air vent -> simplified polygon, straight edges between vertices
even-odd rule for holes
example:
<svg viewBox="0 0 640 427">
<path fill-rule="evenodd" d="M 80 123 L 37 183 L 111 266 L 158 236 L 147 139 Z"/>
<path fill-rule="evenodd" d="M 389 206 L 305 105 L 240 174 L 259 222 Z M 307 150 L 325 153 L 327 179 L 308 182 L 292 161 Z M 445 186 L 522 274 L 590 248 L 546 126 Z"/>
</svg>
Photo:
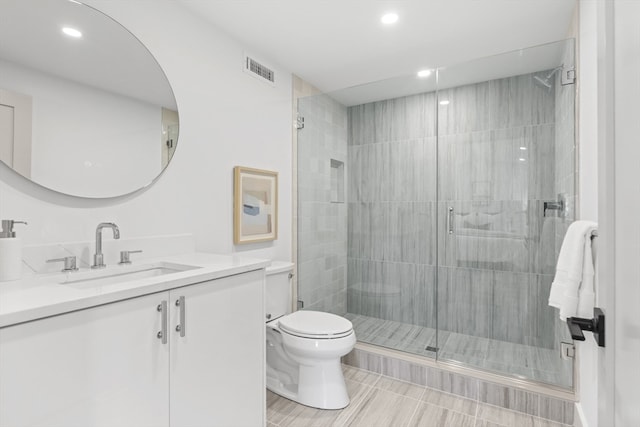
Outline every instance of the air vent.
<svg viewBox="0 0 640 427">
<path fill-rule="evenodd" d="M 271 69 L 263 64 L 248 56 L 245 56 L 245 71 L 257 78 L 268 82 L 272 85 L 276 84 L 275 83 L 275 72 Z"/>
</svg>

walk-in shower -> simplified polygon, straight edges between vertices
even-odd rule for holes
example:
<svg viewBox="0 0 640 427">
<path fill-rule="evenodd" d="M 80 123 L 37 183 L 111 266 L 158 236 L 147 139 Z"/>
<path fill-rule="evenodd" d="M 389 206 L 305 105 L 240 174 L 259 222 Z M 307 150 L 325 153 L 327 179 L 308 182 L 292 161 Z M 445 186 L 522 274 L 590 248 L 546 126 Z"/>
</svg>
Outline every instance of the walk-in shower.
<svg viewBox="0 0 640 427">
<path fill-rule="evenodd" d="M 560 245 L 568 224 L 576 217 L 573 60 L 573 39 L 436 69 L 428 78 L 406 76 L 335 92 L 299 98 L 297 111 L 305 120 L 297 135 L 297 265 L 298 298 L 305 307 L 344 315 L 352 321 L 359 341 L 427 357 L 566 388 L 573 387 L 573 361 L 560 358 L 561 341 L 571 342 L 565 327 L 547 301 Z"/>
</svg>

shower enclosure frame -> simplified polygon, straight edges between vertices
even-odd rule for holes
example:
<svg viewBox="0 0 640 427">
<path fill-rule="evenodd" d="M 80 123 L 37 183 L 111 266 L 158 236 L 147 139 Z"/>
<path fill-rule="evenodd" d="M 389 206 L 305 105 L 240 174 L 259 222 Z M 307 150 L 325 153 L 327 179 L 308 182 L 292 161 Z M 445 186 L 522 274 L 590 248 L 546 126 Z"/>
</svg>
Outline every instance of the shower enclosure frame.
<svg viewBox="0 0 640 427">
<path fill-rule="evenodd" d="M 444 127 L 441 121 L 441 114 L 444 114 L 439 110 L 446 107 L 440 105 L 440 101 L 443 101 L 443 95 L 447 90 L 440 85 L 435 92 L 436 96 L 433 100 L 433 106 L 437 111 L 434 126 L 436 130 L 435 158 L 438 160 L 435 163 L 436 174 L 435 203 L 437 207 L 435 216 L 436 230 L 442 230 L 445 224 L 446 235 L 442 237 L 443 232 L 438 234 L 437 245 L 434 256 L 435 261 L 433 270 L 435 289 L 432 295 L 432 299 L 435 303 L 437 308 L 434 320 L 435 328 L 437 331 L 433 340 L 425 342 L 425 351 L 421 354 L 413 352 L 407 354 L 409 358 L 423 357 L 429 352 L 429 348 L 434 349 L 438 352 L 438 357 L 435 359 L 436 363 L 442 366 L 449 366 L 455 369 L 470 370 L 478 370 L 482 372 L 486 372 L 488 376 L 497 375 L 505 375 L 515 381 L 524 381 L 529 383 L 557 389 L 561 391 L 569 391 L 573 389 L 573 384 L 572 380 L 569 384 L 554 384 L 549 380 L 532 378 L 532 375 L 510 372 L 500 372 L 500 369 L 482 366 L 454 358 L 447 357 L 440 348 L 444 340 L 444 336 L 441 332 L 448 320 L 443 313 L 455 313 L 455 307 L 442 311 L 442 301 L 444 291 L 443 278 L 451 276 L 456 268 L 469 268 L 475 271 L 482 270 L 481 265 L 471 263 L 469 264 L 467 259 L 457 253 L 448 261 L 447 256 L 451 257 L 454 250 L 460 251 L 460 249 L 445 248 L 445 244 L 447 235 L 455 233 L 449 233 L 450 228 L 462 223 L 460 218 L 456 218 L 457 212 L 465 212 L 456 206 L 449 206 L 447 199 L 443 198 L 446 189 L 441 188 L 442 179 L 441 174 L 444 165 L 441 161 L 445 145 L 441 140 L 447 136 L 442 133 Z M 547 85 L 541 84 L 546 81 L 549 85 L 549 79 L 554 79 L 553 87 L 562 87 L 568 90 L 565 94 L 569 93 L 565 100 L 560 100 L 560 102 L 566 102 L 570 98 L 570 108 L 562 112 L 566 116 L 561 119 L 570 122 L 570 129 L 565 131 L 571 134 L 571 148 L 567 152 L 559 153 L 564 156 L 561 160 L 567 164 L 571 164 L 572 171 L 567 172 L 567 176 L 563 176 L 566 187 L 571 187 L 572 191 L 563 192 L 568 194 L 563 206 L 566 210 L 565 215 L 561 222 L 567 225 L 575 216 L 574 206 L 577 206 L 576 199 L 577 178 L 575 156 L 575 135 L 574 131 L 575 121 L 575 86 L 562 86 L 571 75 L 575 76 L 575 69 L 573 65 L 574 47 L 574 39 L 564 40 L 556 43 L 564 45 L 564 55 L 570 59 L 562 58 L 562 62 L 566 62 L 564 70 L 559 69 L 559 67 L 552 66 L 534 73 L 526 73 L 531 75 L 527 77 L 528 81 L 526 84 L 533 83 L 532 89 L 551 90 Z M 309 301 L 308 295 L 304 288 L 306 282 L 304 262 L 306 262 L 305 258 L 300 256 L 299 230 L 301 221 L 306 221 L 304 213 L 301 209 L 300 202 L 298 199 L 300 191 L 305 191 L 299 187 L 300 183 L 297 178 L 294 184 L 295 188 L 294 207 L 294 245 L 299 246 L 293 248 L 296 255 L 296 268 L 300 269 L 301 264 L 303 269 L 297 271 L 295 288 L 302 287 L 301 297 L 295 298 L 304 300 L 304 308 L 317 309 L 328 311 L 332 311 L 333 307 L 329 304 L 322 306 Z M 533 215 L 532 211 L 539 212 L 543 212 L 543 222 L 538 221 L 535 229 L 536 233 L 540 233 L 544 220 L 545 207 L 552 206 L 552 203 L 560 203 L 556 198 L 555 186 L 552 198 L 548 190 L 544 195 L 535 194 L 537 195 L 528 202 L 521 204 L 529 209 L 526 214 L 530 216 Z M 533 283 L 534 277 L 538 271 L 517 271 L 516 267 L 513 272 L 505 271 L 498 269 L 496 273 L 490 273 L 496 276 L 500 276 L 501 279 L 513 273 L 516 277 L 520 277 L 528 281 L 526 287 L 521 289 L 516 292 L 521 294 L 526 291 L 522 289 L 534 289 L 540 281 Z M 319 102 L 331 102 L 324 100 L 320 101 L 321 98 L 327 96 L 331 97 L 336 94 L 321 94 L 320 92 L 309 87 L 305 87 L 302 81 L 294 78 L 294 96 L 301 98 L 315 95 Z M 482 65 L 482 60 L 487 60 L 490 58 L 483 58 L 481 59 L 456 66 L 438 69 L 434 75 L 438 77 L 439 82 L 442 83 L 447 80 L 447 73 L 453 73 L 456 67 L 470 66 L 474 63 Z M 294 130 L 294 177 L 299 178 L 298 172 L 303 170 L 309 165 L 301 165 L 298 161 L 299 149 L 298 134 L 299 130 Z M 486 195 L 486 189 L 484 184 L 481 183 L 472 189 L 476 198 L 466 203 L 473 206 L 474 202 L 477 205 L 487 204 L 487 200 L 482 200 Z M 313 127 L 313 114 L 306 111 L 300 111 L 305 108 L 300 109 L 296 99 L 295 111 L 304 116 L 304 123 L 305 129 L 301 132 L 306 132 Z M 313 291 L 319 294 L 325 292 L 330 296 L 325 300 L 330 301 L 339 299 L 340 291 L 327 286 L 325 289 L 317 289 Z M 498 228 L 495 239 L 506 238 L 518 239 L 525 241 L 529 244 L 533 239 L 526 240 L 526 236 L 520 237 L 507 235 L 505 231 Z M 559 346 L 560 339 L 566 337 L 561 327 L 555 324 L 555 335 L 551 338 L 544 338 L 547 340 L 552 340 Z M 554 249 L 557 251 L 559 247 L 558 239 L 561 241 L 562 229 L 563 226 L 554 231 L 552 238 L 554 242 Z M 549 318 L 549 311 L 545 309 L 540 299 L 541 292 L 538 296 L 537 310 L 544 312 L 545 319 L 551 321 Z M 471 224 L 476 227 L 474 233 L 481 233 L 489 230 L 482 230 L 488 226 L 480 221 Z M 549 261 L 552 257 L 548 259 L 544 271 L 545 280 L 549 279 L 552 274 L 551 267 Z M 346 169 L 345 174 L 349 174 L 353 168 L 350 158 L 349 161 L 345 161 Z M 542 262 L 543 261 L 535 257 L 541 256 L 539 250 L 532 260 L 526 259 L 533 264 Z M 524 51 L 526 57 L 527 48 L 520 51 L 505 54 L 503 55 L 522 55 Z M 539 124 L 528 124 L 523 126 L 523 132 L 530 128 L 535 128 Z M 485 132 L 497 132 L 494 130 L 474 130 L 470 133 L 475 134 Z M 388 347 L 392 350 L 386 348 L 382 351 L 402 352 L 403 349 Z M 488 215 L 493 212 L 474 211 L 479 218 L 484 214 Z M 569 361 L 570 368 L 566 369 L 571 376 L 573 372 L 573 362 Z M 324 260 L 327 270 L 332 268 L 331 261 Z M 506 142 L 524 140 L 518 136 L 511 140 L 505 139 Z M 506 351 L 498 346 L 493 351 L 498 353 Z M 521 247 L 523 242 L 512 243 L 514 248 Z M 464 237 L 471 240 L 477 237 L 472 235 Z M 504 323 L 504 319 L 495 319 L 499 324 Z M 525 348 L 516 346 L 514 351 L 519 351 Z M 514 343 L 520 346 L 527 346 L 524 341 L 521 343 Z M 459 199 L 455 198 L 450 199 L 455 203 L 459 203 Z M 557 133 L 555 127 L 555 120 L 553 123 L 553 133 Z M 554 348 L 555 354 L 559 356 L 559 349 Z M 348 129 L 349 135 L 351 138 L 353 129 Z M 536 337 L 532 335 L 529 339 L 534 342 Z M 498 285 L 506 288 L 510 292 L 513 290 L 500 284 Z M 364 347 L 371 348 L 365 340 Z M 352 290 L 347 290 L 346 294 L 351 295 Z M 533 47 L 532 51 L 542 47 Z M 511 261 L 511 259 L 504 255 L 505 259 Z M 379 343 L 373 342 L 372 345 L 380 345 Z M 456 265 L 450 265 L 449 261 L 453 262 Z M 517 332 L 508 332 L 507 334 L 514 334 Z M 477 340 L 484 345 L 483 340 Z M 493 84 L 497 85 L 496 80 L 495 78 Z M 344 314 L 337 310 L 337 314 Z M 551 214 L 556 214 L 559 212 L 555 211 Z M 453 207 L 453 212 L 448 208 Z M 529 224 L 535 223 L 530 220 Z M 481 247 L 475 251 L 482 250 Z M 470 301 L 477 302 L 477 299 Z M 554 103 L 559 100 L 554 99 Z M 514 175 L 514 180 L 518 177 Z M 319 202 L 316 206 L 321 206 Z M 352 214 L 347 211 L 347 215 Z M 553 97 L 557 98 L 556 93 Z M 515 133 L 522 130 L 518 129 Z M 544 131 L 550 131 L 548 128 Z M 299 306 L 293 308 L 302 308 Z M 525 359 L 530 356 L 524 356 Z M 302 200 L 302 204 L 306 203 Z M 547 206 L 543 204 L 547 202 Z"/>
</svg>

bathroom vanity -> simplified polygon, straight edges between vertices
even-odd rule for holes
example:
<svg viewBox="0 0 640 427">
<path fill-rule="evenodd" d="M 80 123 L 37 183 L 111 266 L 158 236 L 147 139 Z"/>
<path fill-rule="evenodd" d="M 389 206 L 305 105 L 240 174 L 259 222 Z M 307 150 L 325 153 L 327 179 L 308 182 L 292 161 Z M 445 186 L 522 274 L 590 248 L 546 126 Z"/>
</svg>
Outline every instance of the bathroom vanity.
<svg viewBox="0 0 640 427">
<path fill-rule="evenodd" d="M 5 426 L 213 426 L 262 426 L 265 422 L 264 345 L 264 267 L 270 262 L 198 253 L 141 261 L 131 266 L 114 266 L 98 271 L 38 275 L 18 281 L 0 284 L 0 425 Z"/>
</svg>

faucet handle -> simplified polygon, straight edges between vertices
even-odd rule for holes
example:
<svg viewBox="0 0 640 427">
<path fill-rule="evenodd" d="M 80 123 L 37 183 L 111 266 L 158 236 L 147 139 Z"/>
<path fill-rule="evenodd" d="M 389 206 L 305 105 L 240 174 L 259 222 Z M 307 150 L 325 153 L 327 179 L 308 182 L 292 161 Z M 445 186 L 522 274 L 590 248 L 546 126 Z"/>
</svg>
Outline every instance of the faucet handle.
<svg viewBox="0 0 640 427">
<path fill-rule="evenodd" d="M 130 254 L 137 253 L 141 253 L 144 251 L 140 250 L 132 250 L 130 251 L 120 251 L 120 260 L 119 264 L 131 264 L 130 255 Z"/>
<path fill-rule="evenodd" d="M 47 263 L 58 262 L 64 262 L 64 268 L 60 271 L 64 272 L 77 271 L 78 269 L 77 265 L 76 256 L 68 256 L 62 258 L 50 259 L 46 261 Z"/>
</svg>

